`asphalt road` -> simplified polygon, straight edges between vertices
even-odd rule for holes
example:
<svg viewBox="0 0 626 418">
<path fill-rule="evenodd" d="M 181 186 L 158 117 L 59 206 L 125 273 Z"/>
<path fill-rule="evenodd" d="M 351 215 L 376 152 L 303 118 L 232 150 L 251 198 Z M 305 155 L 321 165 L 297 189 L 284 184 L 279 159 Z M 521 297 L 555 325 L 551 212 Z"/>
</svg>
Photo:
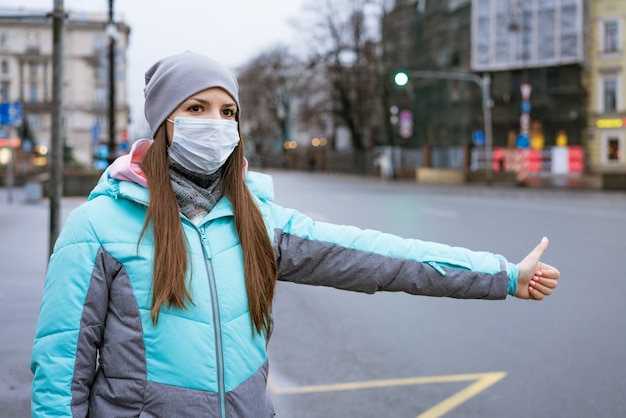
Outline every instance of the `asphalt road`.
<svg viewBox="0 0 626 418">
<path fill-rule="evenodd" d="M 351 224 L 417 238 L 501 253 L 517 262 L 545 235 L 552 240 L 545 260 L 558 266 L 563 276 L 557 293 L 541 303 L 510 298 L 505 301 L 466 301 L 393 294 L 366 295 L 280 283 L 275 305 L 276 331 L 270 343 L 271 379 L 278 418 L 339 417 L 621 417 L 626 416 L 625 384 L 626 366 L 626 283 L 621 262 L 626 255 L 626 193 L 472 187 L 424 187 L 413 184 L 374 182 L 352 177 L 328 177 L 295 173 L 275 176 L 277 203 L 297 208 L 318 220 Z"/>
<path fill-rule="evenodd" d="M 501 253 L 518 262 L 545 234 L 552 241 L 545 260 L 559 267 L 563 276 L 557 293 L 543 302 L 517 301 L 467 301 L 388 294 L 365 295 L 349 292 L 279 283 L 275 304 L 275 331 L 270 344 L 270 390 L 278 417 L 296 418 L 359 417 L 626 417 L 625 385 L 626 365 L 626 282 L 619 263 L 626 256 L 626 193 L 473 187 L 425 187 L 411 183 L 385 182 L 355 177 L 274 172 L 277 203 L 296 208 L 318 220 L 350 224 L 417 238 Z M 0 417 L 30 417 L 29 407 L 31 375 L 28 364 L 47 260 L 48 202 L 25 203 L 21 189 L 15 190 L 12 204 L 7 202 L 6 189 L 0 191 Z M 82 199 L 64 199 L 64 215 Z"/>
</svg>

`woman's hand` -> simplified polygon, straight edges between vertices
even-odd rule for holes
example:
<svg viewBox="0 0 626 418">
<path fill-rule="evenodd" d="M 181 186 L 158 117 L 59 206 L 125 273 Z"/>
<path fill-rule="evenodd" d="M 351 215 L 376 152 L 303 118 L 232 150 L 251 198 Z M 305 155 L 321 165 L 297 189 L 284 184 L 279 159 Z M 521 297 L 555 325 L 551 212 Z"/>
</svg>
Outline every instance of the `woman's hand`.
<svg viewBox="0 0 626 418">
<path fill-rule="evenodd" d="M 543 300 L 545 296 L 549 296 L 557 286 L 557 281 L 560 275 L 559 270 L 552 266 L 540 261 L 541 257 L 548 247 L 548 240 L 545 236 L 538 245 L 518 264 L 519 268 L 519 273 L 517 290 L 515 296 L 522 299 L 526 299 Z"/>
</svg>

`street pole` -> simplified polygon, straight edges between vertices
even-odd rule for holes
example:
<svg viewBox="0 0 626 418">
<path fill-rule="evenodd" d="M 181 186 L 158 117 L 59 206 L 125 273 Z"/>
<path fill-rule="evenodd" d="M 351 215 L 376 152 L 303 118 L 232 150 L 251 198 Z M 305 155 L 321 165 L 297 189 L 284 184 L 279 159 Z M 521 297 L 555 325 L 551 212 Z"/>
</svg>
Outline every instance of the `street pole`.
<svg viewBox="0 0 626 418">
<path fill-rule="evenodd" d="M 490 90 L 491 86 L 490 74 L 484 74 L 480 80 L 480 84 L 482 96 L 485 142 L 485 156 L 488 166 L 486 172 L 486 181 L 487 185 L 492 185 L 493 181 L 493 160 L 492 156 L 493 148 L 492 127 L 491 100 Z"/>
<path fill-rule="evenodd" d="M 110 165 L 113 162 L 116 156 L 117 145 L 116 144 L 116 135 L 115 106 L 116 102 L 115 69 L 116 29 L 114 21 L 113 0 L 109 0 L 109 6 L 107 32 L 109 39 L 108 59 L 109 63 L 109 110 L 108 117 L 109 147 L 108 161 Z"/>
<path fill-rule="evenodd" d="M 52 123 L 50 155 L 50 182 L 49 186 L 50 204 L 50 219 L 49 254 L 51 255 L 60 230 L 60 205 L 63 193 L 62 164 L 63 140 L 61 134 L 62 109 L 63 69 L 62 60 L 64 20 L 65 16 L 63 0 L 55 0 L 52 14 L 53 20 L 53 49 L 52 102 Z"/>
<path fill-rule="evenodd" d="M 491 80 L 489 74 L 482 75 L 482 77 L 472 73 L 456 72 L 446 72 L 423 70 L 413 70 L 409 71 L 401 71 L 394 76 L 396 84 L 401 86 L 406 85 L 410 77 L 430 79 L 443 79 L 450 80 L 469 81 L 478 85 L 481 90 L 483 117 L 485 140 L 485 155 L 488 165 L 486 171 L 486 181 L 487 185 L 491 185 L 493 180 L 493 172 L 492 151 L 493 145 L 492 134 L 491 95 L 490 97 Z"/>
</svg>

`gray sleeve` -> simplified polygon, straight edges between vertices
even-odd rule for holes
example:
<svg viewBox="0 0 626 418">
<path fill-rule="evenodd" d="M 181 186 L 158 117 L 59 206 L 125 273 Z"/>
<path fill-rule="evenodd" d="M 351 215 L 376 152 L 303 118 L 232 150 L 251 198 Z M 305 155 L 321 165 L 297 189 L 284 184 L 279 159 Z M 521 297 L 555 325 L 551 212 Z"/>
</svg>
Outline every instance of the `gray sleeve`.
<svg viewBox="0 0 626 418">
<path fill-rule="evenodd" d="M 398 291 L 419 295 L 472 299 L 503 299 L 507 296 L 508 278 L 504 260 L 501 270 L 493 274 L 474 271 L 431 261 L 421 261 L 352 248 L 336 244 L 288 234 L 281 230 L 275 230 L 274 245 L 279 267 L 279 280 L 303 284 L 333 287 L 339 289 L 370 293 L 381 291 Z"/>
</svg>

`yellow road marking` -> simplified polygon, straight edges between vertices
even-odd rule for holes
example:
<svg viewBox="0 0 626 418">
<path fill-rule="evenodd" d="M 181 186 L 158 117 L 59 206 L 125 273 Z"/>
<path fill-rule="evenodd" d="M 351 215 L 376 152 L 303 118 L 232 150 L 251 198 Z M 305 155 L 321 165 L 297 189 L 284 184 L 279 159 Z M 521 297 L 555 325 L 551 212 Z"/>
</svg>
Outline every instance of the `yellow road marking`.
<svg viewBox="0 0 626 418">
<path fill-rule="evenodd" d="M 491 373 L 485 373 L 474 383 L 441 402 L 416 417 L 419 418 L 438 418 L 457 407 L 464 402 L 477 395 L 484 390 L 498 382 L 506 376 L 506 372 L 495 372 Z"/>
<path fill-rule="evenodd" d="M 315 385 L 287 388 L 280 387 L 270 375 L 268 381 L 269 390 L 277 395 L 303 394 L 379 388 L 437 383 L 444 383 L 470 381 L 476 382 L 465 388 L 420 414 L 417 418 L 439 418 L 507 376 L 505 372 L 491 372 L 487 373 L 466 374 L 439 376 L 407 378 L 341 383 L 326 385 Z"/>
</svg>

